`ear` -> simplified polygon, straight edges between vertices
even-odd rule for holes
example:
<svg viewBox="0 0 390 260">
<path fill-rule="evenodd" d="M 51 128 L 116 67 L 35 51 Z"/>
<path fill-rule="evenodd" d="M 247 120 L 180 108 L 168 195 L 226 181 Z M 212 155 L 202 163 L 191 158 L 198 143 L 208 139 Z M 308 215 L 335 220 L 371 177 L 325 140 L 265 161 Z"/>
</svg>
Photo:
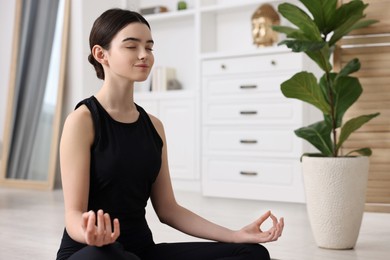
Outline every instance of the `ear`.
<svg viewBox="0 0 390 260">
<path fill-rule="evenodd" d="M 99 45 L 94 45 L 91 52 L 93 56 L 97 61 L 103 65 L 103 64 L 107 65 L 108 64 L 106 50 L 104 49 Z"/>
</svg>

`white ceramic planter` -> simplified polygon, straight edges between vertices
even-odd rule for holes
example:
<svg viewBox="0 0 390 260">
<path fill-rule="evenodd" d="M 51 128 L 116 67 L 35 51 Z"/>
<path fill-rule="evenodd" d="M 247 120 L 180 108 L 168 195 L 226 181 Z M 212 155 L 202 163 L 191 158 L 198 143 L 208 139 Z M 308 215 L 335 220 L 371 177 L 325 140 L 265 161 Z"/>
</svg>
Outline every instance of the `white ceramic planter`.
<svg viewBox="0 0 390 260">
<path fill-rule="evenodd" d="M 309 157 L 303 157 L 302 166 L 308 215 L 315 240 L 318 246 L 322 248 L 335 249 L 350 249 L 354 247 L 358 237 L 364 210 L 366 189 L 368 177 L 369 161 L 368 157 L 343 157 L 331 158 Z"/>
</svg>

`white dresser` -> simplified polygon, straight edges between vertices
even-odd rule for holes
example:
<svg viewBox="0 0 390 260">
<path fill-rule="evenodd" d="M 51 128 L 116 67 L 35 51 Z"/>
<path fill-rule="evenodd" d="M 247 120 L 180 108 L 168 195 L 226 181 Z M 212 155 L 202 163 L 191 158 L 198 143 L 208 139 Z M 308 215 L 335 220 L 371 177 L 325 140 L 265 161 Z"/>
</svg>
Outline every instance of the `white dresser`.
<svg viewBox="0 0 390 260">
<path fill-rule="evenodd" d="M 248 56 L 243 55 L 223 58 L 214 58 L 205 59 L 202 63 L 202 171 L 202 187 L 204 195 L 237 198 L 297 202 L 304 202 L 304 193 L 299 158 L 303 152 L 307 152 L 309 148 L 303 140 L 295 136 L 293 130 L 314 121 L 317 115 L 312 114 L 313 109 L 298 100 L 288 99 L 283 96 L 280 90 L 280 84 L 294 74 L 308 66 L 308 60 L 301 54 L 292 53 L 288 50 L 274 47 L 266 52 Z"/>
</svg>

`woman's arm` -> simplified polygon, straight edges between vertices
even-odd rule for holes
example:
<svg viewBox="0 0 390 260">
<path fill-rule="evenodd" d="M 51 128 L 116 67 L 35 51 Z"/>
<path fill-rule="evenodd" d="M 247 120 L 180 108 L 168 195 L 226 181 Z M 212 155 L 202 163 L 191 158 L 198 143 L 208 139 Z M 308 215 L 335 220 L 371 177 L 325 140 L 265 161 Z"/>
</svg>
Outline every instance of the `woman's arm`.
<svg viewBox="0 0 390 260">
<path fill-rule="evenodd" d="M 158 177 L 152 188 L 151 199 L 154 208 L 160 221 L 187 234 L 201 238 L 222 242 L 249 243 L 263 243 L 277 240 L 281 235 L 284 224 L 283 219 L 277 220 L 269 211 L 254 222 L 238 231 L 234 231 L 211 222 L 205 219 L 183 207 L 178 204 L 175 199 L 169 174 L 167 154 L 167 148 L 165 135 L 162 123 L 156 118 L 151 116 L 152 121 L 164 143 L 162 155 L 162 163 L 160 172 Z M 261 224 L 270 217 L 273 222 L 273 227 L 264 232 L 260 228 Z"/>
<path fill-rule="evenodd" d="M 101 210 L 96 213 L 91 211 L 87 213 L 89 188 L 90 168 L 90 149 L 93 142 L 94 132 L 92 120 L 90 112 L 85 106 L 82 106 L 71 113 L 67 118 L 65 122 L 60 144 L 60 163 L 65 209 L 65 221 L 66 229 L 71 238 L 78 242 L 93 245 L 100 246 L 114 242 L 119 235 L 119 224 L 118 220 L 114 220 L 114 231 L 112 233 L 110 216 Z"/>
</svg>

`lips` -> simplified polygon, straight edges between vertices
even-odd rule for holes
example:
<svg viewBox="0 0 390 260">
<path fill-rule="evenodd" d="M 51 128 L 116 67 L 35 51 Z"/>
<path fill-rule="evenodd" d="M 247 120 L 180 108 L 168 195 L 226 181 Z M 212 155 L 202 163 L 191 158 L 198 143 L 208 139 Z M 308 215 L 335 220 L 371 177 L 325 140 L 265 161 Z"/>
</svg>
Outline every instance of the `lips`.
<svg viewBox="0 0 390 260">
<path fill-rule="evenodd" d="M 149 68 L 150 67 L 146 64 L 137 64 L 139 65 L 135 65 L 135 67 L 145 68 Z"/>
</svg>

